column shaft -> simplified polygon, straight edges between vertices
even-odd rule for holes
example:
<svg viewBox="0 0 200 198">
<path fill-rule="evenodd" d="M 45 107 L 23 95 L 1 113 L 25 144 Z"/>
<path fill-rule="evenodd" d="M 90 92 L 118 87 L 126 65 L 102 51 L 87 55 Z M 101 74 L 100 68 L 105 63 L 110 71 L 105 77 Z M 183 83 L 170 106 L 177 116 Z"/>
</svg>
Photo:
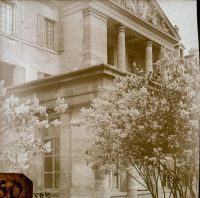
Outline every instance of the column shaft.
<svg viewBox="0 0 200 198">
<path fill-rule="evenodd" d="M 149 75 L 149 73 L 153 71 L 153 63 L 152 48 L 152 41 L 148 41 L 146 44 L 146 48 L 145 61 L 145 74 L 148 75 Z"/>
<path fill-rule="evenodd" d="M 126 71 L 126 55 L 125 40 L 125 27 L 121 25 L 121 26 L 118 27 L 118 49 L 117 51 L 118 55 L 117 53 L 118 63 L 118 69 L 119 67 L 122 71 Z"/>
</svg>

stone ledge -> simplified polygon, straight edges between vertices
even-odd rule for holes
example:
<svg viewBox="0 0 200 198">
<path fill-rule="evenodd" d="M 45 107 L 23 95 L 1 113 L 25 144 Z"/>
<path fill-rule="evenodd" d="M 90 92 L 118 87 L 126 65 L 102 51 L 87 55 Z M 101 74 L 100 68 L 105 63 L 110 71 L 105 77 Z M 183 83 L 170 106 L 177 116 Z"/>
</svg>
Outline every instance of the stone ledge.
<svg viewBox="0 0 200 198">
<path fill-rule="evenodd" d="M 14 86 L 7 87 L 7 93 L 10 94 L 19 94 L 26 91 L 32 91 L 35 89 L 46 88 L 44 87 L 51 86 L 60 85 L 63 83 L 70 82 L 74 82 L 80 80 L 88 79 L 89 80 L 94 79 L 98 77 L 105 77 L 113 79 L 117 76 L 124 76 L 128 73 L 127 72 L 123 72 L 119 69 L 113 66 L 106 64 L 98 64 L 100 65 L 96 65 L 88 67 L 78 70 L 62 74 L 46 77 L 45 78 L 32 81 L 22 84 Z"/>
</svg>

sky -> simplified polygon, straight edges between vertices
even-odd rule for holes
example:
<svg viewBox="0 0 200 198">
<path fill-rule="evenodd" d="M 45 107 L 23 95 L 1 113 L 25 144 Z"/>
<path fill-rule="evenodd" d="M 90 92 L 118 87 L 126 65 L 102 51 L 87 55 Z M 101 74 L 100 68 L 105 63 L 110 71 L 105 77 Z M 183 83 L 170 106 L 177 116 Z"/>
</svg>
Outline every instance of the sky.
<svg viewBox="0 0 200 198">
<path fill-rule="evenodd" d="M 180 37 L 182 38 L 182 42 L 186 49 L 185 50 L 185 54 L 187 54 L 190 49 L 193 48 L 198 48 L 198 41 L 197 22 L 196 2 L 196 0 L 157 0 L 157 1 L 164 12 L 174 27 L 175 24 L 179 27 Z"/>
</svg>

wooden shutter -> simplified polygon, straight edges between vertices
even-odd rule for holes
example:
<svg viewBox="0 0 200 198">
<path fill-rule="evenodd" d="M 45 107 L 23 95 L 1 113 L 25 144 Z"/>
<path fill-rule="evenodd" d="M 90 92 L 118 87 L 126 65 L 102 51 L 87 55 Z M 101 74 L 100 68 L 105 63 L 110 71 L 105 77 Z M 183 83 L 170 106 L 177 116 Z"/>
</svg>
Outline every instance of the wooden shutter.
<svg viewBox="0 0 200 198">
<path fill-rule="evenodd" d="M 26 82 L 25 81 L 25 68 L 18 66 L 16 66 L 14 72 L 14 84 L 18 84 Z"/>
<path fill-rule="evenodd" d="M 44 44 L 44 17 L 40 15 L 38 15 L 37 28 L 38 28 L 37 31 L 37 39 L 38 45 L 43 46 Z"/>
<path fill-rule="evenodd" d="M 64 50 L 64 34 L 63 25 L 63 21 L 59 21 L 55 23 L 54 30 L 54 49 L 60 52 Z"/>
<path fill-rule="evenodd" d="M 24 7 L 19 4 L 17 4 L 17 8 L 16 23 L 16 36 L 20 38 L 24 37 L 23 36 L 24 28 Z"/>
</svg>

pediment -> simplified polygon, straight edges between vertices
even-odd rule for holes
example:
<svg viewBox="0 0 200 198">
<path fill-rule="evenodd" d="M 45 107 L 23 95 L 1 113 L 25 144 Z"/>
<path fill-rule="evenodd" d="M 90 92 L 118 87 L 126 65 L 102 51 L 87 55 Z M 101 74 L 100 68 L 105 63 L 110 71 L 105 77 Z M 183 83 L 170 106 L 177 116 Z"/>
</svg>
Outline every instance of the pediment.
<svg viewBox="0 0 200 198">
<path fill-rule="evenodd" d="M 157 2 L 156 0 L 110 0 L 113 2 L 128 11 L 142 20 L 143 20 L 154 26 L 156 28 L 168 34 L 173 37 L 174 37 L 178 40 L 180 40 L 180 37 L 172 25 L 169 21 Z"/>
</svg>

